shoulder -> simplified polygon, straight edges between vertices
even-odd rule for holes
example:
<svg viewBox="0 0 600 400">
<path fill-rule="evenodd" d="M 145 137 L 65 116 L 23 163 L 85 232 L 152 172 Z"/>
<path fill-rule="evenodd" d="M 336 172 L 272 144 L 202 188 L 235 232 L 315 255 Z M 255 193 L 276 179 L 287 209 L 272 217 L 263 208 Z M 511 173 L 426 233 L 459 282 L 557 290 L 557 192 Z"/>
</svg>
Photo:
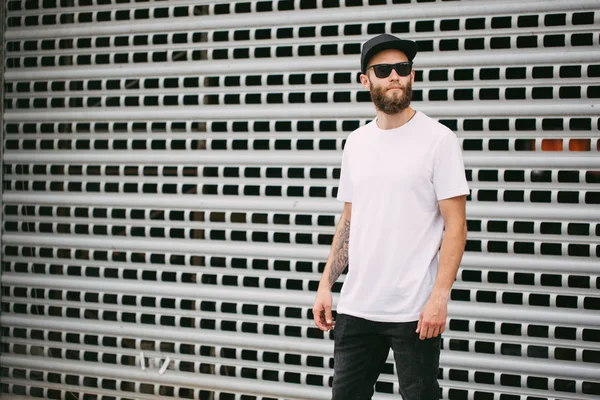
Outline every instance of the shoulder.
<svg viewBox="0 0 600 400">
<path fill-rule="evenodd" d="M 454 132 L 450 129 L 438 121 L 432 118 L 421 112 L 418 112 L 417 116 L 418 118 L 417 122 L 420 124 L 421 129 L 425 128 L 429 133 L 436 137 L 441 138 L 445 137 L 449 135 L 455 136 Z"/>
<path fill-rule="evenodd" d="M 376 120 L 374 119 L 363 125 L 353 131 L 349 136 L 359 137 L 364 135 L 367 134 L 372 131 L 374 126 L 376 126 Z"/>
<path fill-rule="evenodd" d="M 451 141 L 457 141 L 458 139 L 455 133 L 450 129 L 436 120 L 432 118 L 421 112 L 417 114 L 418 118 L 419 130 L 422 134 L 427 135 L 430 141 L 430 144 L 436 147 L 444 142 Z"/>
<path fill-rule="evenodd" d="M 368 137 L 369 132 L 373 129 L 372 128 L 373 124 L 375 124 L 375 120 L 372 120 L 366 124 L 356 129 L 349 134 L 346 140 L 345 149 L 350 143 L 354 142 L 358 142 L 362 140 L 363 138 Z"/>
</svg>

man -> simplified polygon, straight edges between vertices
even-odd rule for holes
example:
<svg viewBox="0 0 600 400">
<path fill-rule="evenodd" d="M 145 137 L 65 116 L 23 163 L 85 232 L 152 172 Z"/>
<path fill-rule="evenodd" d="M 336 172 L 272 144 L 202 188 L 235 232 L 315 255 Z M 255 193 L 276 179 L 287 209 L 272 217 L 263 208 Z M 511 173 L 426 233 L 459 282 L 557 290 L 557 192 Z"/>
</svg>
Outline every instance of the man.
<svg viewBox="0 0 600 400">
<path fill-rule="evenodd" d="M 454 132 L 410 106 L 414 73 L 411 63 L 417 52 L 416 43 L 385 34 L 367 41 L 362 48 L 360 83 L 370 91 L 378 118 L 349 134 L 343 154 L 341 174 L 337 198 L 345 203 L 315 300 L 313 311 L 315 324 L 325 332 L 335 327 L 333 400 L 369 400 L 374 392 L 374 386 L 391 347 L 394 356 L 401 394 L 404 400 L 430 400 L 439 398 L 438 372 L 441 334 L 445 328 L 450 291 L 463 254 L 466 238 L 465 204 L 468 188 L 459 144 Z M 337 307 L 337 319 L 333 322 L 331 288 L 348 264 L 348 270 Z"/>
</svg>

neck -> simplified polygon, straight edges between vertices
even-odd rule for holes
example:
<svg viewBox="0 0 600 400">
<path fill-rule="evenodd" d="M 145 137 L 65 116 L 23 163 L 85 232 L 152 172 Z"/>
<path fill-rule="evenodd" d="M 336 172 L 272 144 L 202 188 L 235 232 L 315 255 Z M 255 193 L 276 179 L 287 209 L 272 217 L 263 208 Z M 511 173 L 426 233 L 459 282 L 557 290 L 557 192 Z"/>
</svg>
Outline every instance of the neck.
<svg viewBox="0 0 600 400">
<path fill-rule="evenodd" d="M 400 127 L 406 123 L 415 115 L 416 111 L 409 106 L 400 112 L 396 114 L 390 115 L 377 110 L 377 125 L 380 129 L 385 130 L 393 129 Z"/>
</svg>

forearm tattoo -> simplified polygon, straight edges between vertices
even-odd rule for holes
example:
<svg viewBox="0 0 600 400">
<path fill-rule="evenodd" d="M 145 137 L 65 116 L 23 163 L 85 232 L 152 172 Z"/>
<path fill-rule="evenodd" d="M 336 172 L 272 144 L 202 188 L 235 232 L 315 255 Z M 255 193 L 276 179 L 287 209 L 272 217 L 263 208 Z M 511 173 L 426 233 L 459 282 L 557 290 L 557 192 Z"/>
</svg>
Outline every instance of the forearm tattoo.
<svg viewBox="0 0 600 400">
<path fill-rule="evenodd" d="M 334 238 L 332 249 L 332 261 L 329 274 L 329 282 L 330 286 L 334 284 L 346 267 L 348 263 L 349 233 L 350 235 L 350 220 L 344 219 L 340 228 Z"/>
</svg>

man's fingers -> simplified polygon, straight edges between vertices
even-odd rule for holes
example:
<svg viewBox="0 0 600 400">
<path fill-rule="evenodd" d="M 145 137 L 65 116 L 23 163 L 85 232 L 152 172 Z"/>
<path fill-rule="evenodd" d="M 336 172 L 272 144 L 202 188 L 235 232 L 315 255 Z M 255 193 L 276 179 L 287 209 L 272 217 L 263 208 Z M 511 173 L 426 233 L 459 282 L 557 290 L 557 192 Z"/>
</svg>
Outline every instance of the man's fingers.
<svg viewBox="0 0 600 400">
<path fill-rule="evenodd" d="M 335 322 L 333 321 L 331 309 L 330 307 L 320 305 L 320 308 L 316 309 L 313 309 L 313 318 L 316 326 L 321 330 L 326 332 L 330 330 L 334 327 Z"/>
<path fill-rule="evenodd" d="M 327 325 L 325 323 L 323 318 L 320 318 L 317 322 L 316 324 L 319 329 L 323 331 L 328 331 L 329 329 Z"/>
<path fill-rule="evenodd" d="M 326 330 L 327 329 L 325 325 L 324 324 L 324 316 L 323 314 L 324 312 L 322 304 L 315 304 L 315 306 L 313 309 L 313 318 L 315 323 L 318 328 L 322 330 Z"/>
<path fill-rule="evenodd" d="M 426 338 L 428 327 L 423 324 L 421 324 L 421 326 L 419 329 L 419 337 L 422 341 L 423 340 Z"/>
<path fill-rule="evenodd" d="M 422 316 L 420 316 L 418 321 L 418 325 L 416 331 L 416 333 L 419 333 L 421 330 L 422 320 Z"/>
<path fill-rule="evenodd" d="M 320 329 L 322 329 L 320 319 L 320 313 L 314 310 L 313 311 L 313 319 L 316 326 Z"/>
<path fill-rule="evenodd" d="M 432 327 L 430 327 L 428 331 L 428 333 L 427 338 L 430 339 L 436 336 L 435 332 L 436 330 L 436 328 Z"/>
<path fill-rule="evenodd" d="M 418 329 L 417 327 L 417 332 L 420 333 L 419 336 L 421 340 L 433 338 L 443 334 L 445 325 L 440 326 L 432 325 L 423 321 Z"/>
<path fill-rule="evenodd" d="M 313 314 L 313 318 L 315 322 L 316 323 L 317 323 L 319 316 L 320 312 L 316 305 L 315 305 L 312 310 Z"/>
<path fill-rule="evenodd" d="M 324 315 L 325 321 L 326 331 L 328 331 L 334 328 L 335 324 L 335 322 L 333 318 L 332 313 L 331 307 L 326 305 L 325 308 Z"/>
<path fill-rule="evenodd" d="M 321 330 L 326 332 L 333 328 L 332 307 L 332 303 L 331 294 L 323 291 L 319 291 L 316 296 L 314 305 L 313 306 L 313 318 L 316 326 Z"/>
<path fill-rule="evenodd" d="M 317 327 L 321 330 L 325 330 L 326 329 L 325 327 L 320 320 L 316 320 L 315 322 Z"/>
<path fill-rule="evenodd" d="M 326 305 L 324 308 L 324 312 L 325 318 L 327 324 L 332 324 L 333 322 L 332 312 L 331 307 Z"/>
</svg>

